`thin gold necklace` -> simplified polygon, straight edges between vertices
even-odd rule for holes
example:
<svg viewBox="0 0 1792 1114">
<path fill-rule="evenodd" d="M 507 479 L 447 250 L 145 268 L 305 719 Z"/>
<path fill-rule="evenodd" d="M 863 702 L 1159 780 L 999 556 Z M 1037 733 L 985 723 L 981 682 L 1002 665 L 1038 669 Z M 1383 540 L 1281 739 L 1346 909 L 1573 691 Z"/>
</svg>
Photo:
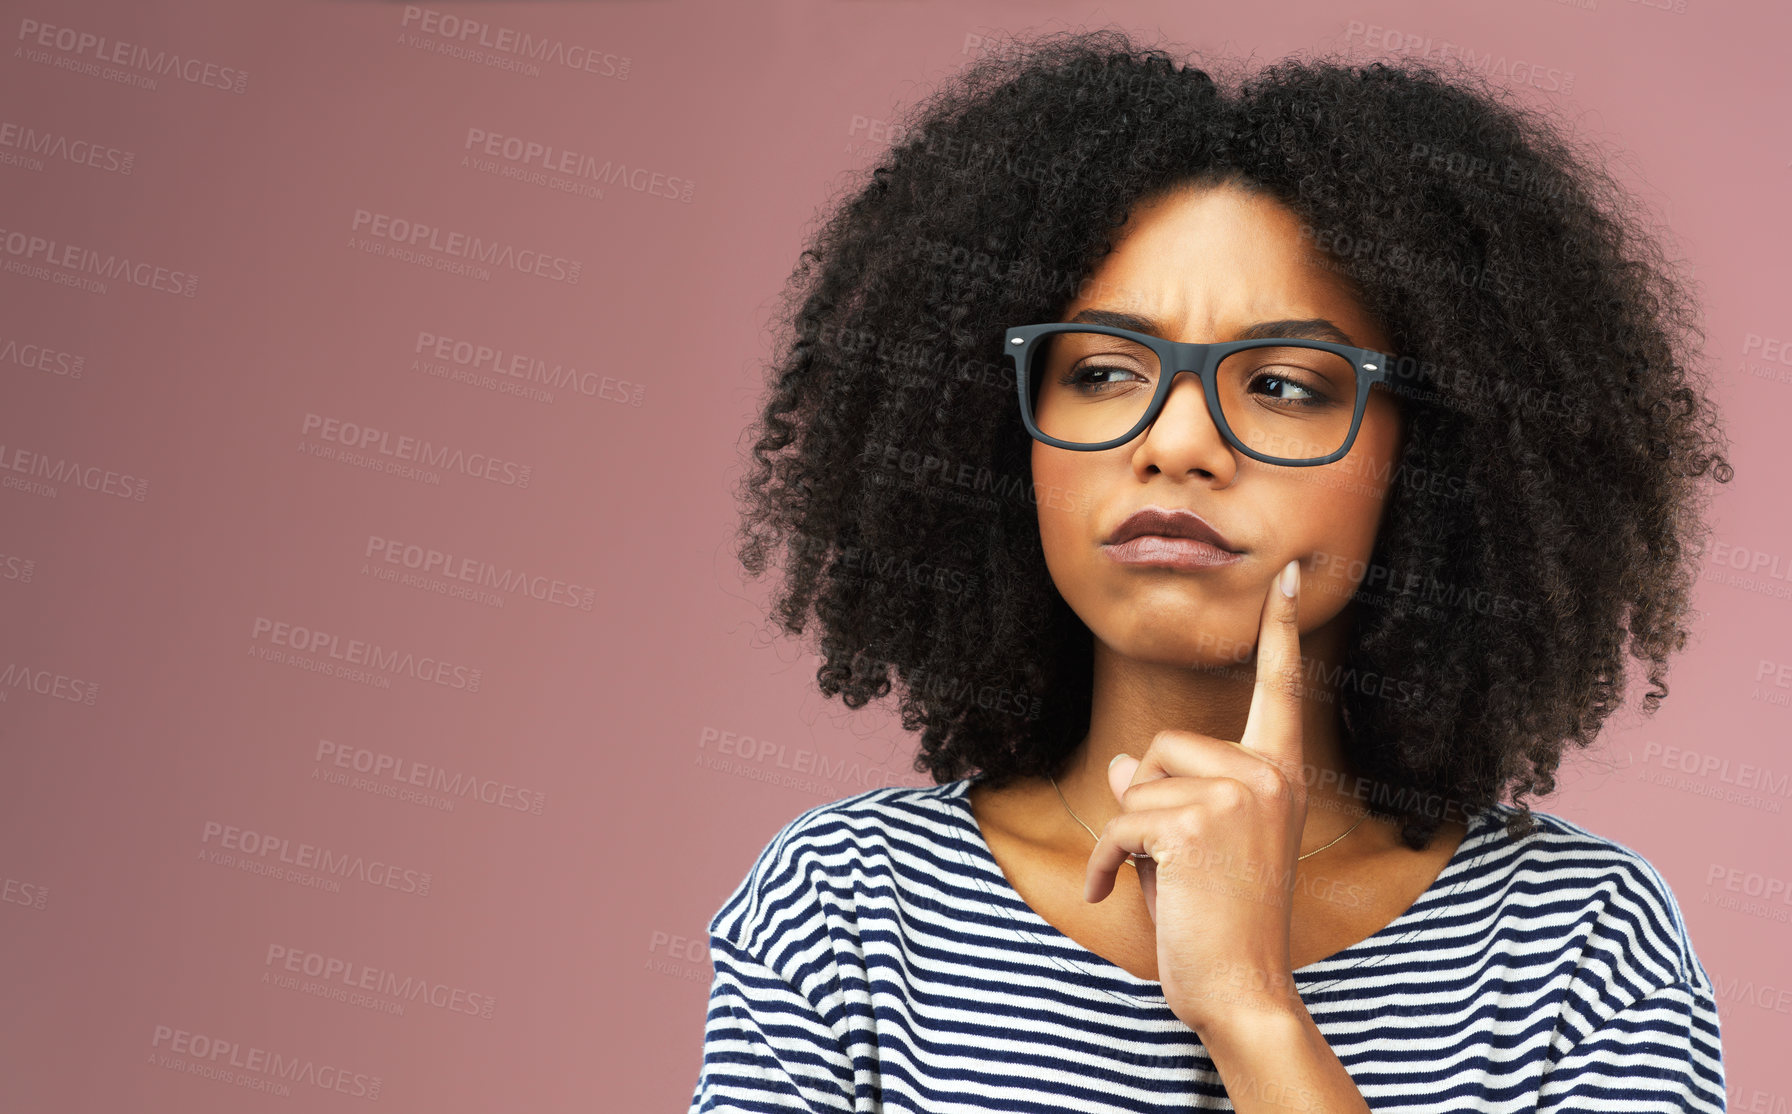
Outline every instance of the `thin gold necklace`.
<svg viewBox="0 0 1792 1114">
<path fill-rule="evenodd" d="M 1357 828 L 1368 817 L 1366 811 L 1350 828 L 1324 845 L 1310 852 L 1297 856 L 1297 861 L 1310 857 L 1340 841 Z M 1100 836 L 1078 817 L 1064 796 L 1054 777 L 1048 777 L 1072 817 L 1099 842 Z M 1134 859 L 1140 857 L 1149 858 L 1149 856 L 1129 855 L 1124 861 L 1128 865 L 1136 866 Z"/>
</svg>

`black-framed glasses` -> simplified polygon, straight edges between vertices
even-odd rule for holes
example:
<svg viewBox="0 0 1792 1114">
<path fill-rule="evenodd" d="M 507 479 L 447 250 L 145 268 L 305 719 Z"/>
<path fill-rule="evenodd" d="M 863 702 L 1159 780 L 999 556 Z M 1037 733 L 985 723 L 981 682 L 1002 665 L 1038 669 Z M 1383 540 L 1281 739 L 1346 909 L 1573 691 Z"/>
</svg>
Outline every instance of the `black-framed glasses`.
<svg viewBox="0 0 1792 1114">
<path fill-rule="evenodd" d="M 1369 349 L 1310 339 L 1274 338 L 1209 343 L 1179 342 L 1112 326 L 1076 323 L 1048 323 L 1012 327 L 1006 332 L 1004 349 L 1014 364 L 1022 418 L 1030 436 L 1047 444 L 1077 451 L 1100 451 L 1130 442 L 1159 416 L 1176 375 L 1186 370 L 1199 375 L 1210 416 L 1228 443 L 1256 461 L 1288 466 L 1313 466 L 1334 462 L 1348 453 L 1360 426 L 1370 387 L 1386 380 L 1387 355 Z"/>
</svg>

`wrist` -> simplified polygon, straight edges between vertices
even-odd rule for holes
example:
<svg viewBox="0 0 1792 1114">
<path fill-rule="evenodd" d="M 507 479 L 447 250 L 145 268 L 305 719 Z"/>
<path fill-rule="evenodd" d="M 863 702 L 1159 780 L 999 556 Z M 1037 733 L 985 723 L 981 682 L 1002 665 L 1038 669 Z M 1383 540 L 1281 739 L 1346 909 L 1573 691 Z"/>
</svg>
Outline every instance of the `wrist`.
<svg viewBox="0 0 1792 1114">
<path fill-rule="evenodd" d="M 1297 994 L 1284 997 L 1258 997 L 1247 1000 L 1206 1001 L 1202 1004 L 1211 1008 L 1205 1011 L 1178 1009 L 1176 1014 L 1194 1030 L 1212 1053 L 1216 1044 L 1230 1048 L 1277 1046 L 1312 1022 L 1310 1015 Z"/>
<path fill-rule="evenodd" d="M 1169 1004 L 1176 1015 L 1205 1038 L 1207 1030 L 1221 1027 L 1242 1028 L 1277 1025 L 1290 1018 L 1299 1019 L 1308 1016 L 1295 980 L 1288 968 L 1231 966 L 1213 969 L 1200 983 L 1198 990 L 1182 994 Z"/>
<path fill-rule="evenodd" d="M 1292 1003 L 1277 1001 L 1261 1001 L 1245 1008 L 1227 1008 L 1212 1017 L 1198 1017 L 1199 1024 L 1190 1024 L 1210 1056 L 1218 1060 L 1249 1057 L 1252 1050 L 1280 1050 L 1301 1037 L 1307 1026 L 1315 1021 L 1298 998 Z"/>
</svg>

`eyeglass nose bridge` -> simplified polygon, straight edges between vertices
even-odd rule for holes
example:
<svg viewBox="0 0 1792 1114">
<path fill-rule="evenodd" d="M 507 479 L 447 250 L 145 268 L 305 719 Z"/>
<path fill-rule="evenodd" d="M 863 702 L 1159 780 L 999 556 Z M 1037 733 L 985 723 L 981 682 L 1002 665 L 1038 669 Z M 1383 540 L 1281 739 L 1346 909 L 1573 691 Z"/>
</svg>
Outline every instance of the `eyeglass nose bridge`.
<svg viewBox="0 0 1792 1114">
<path fill-rule="evenodd" d="M 1192 366 L 1180 366 L 1191 362 L 1186 357 L 1170 361 L 1168 365 L 1171 369 L 1166 377 L 1166 385 L 1161 385 L 1140 433 L 1148 434 L 1162 415 L 1176 386 L 1176 377 L 1185 373 L 1193 375 L 1196 382 L 1196 389 L 1202 400 L 1203 411 L 1222 443 L 1234 448 L 1223 420 L 1215 412 L 1215 400 L 1209 392 L 1209 377 L 1205 374 L 1206 346 L 1200 346 L 1204 349 L 1194 359 Z"/>
</svg>

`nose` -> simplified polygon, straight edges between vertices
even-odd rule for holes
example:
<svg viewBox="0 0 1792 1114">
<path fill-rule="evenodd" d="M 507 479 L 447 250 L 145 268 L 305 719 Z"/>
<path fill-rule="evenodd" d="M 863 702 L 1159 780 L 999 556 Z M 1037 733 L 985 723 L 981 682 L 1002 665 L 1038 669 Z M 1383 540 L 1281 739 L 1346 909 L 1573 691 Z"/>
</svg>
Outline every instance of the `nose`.
<svg viewBox="0 0 1792 1114">
<path fill-rule="evenodd" d="M 1192 369 L 1182 369 L 1172 374 L 1170 387 L 1162 408 L 1145 431 L 1134 460 L 1134 467 L 1151 468 L 1174 475 L 1197 471 L 1216 477 L 1229 477 L 1238 465 L 1231 448 L 1209 410 L 1200 374 Z M 1183 383 L 1175 378 L 1187 370 L 1192 380 Z"/>
<path fill-rule="evenodd" d="M 1215 440 L 1223 442 L 1218 425 L 1208 407 L 1202 381 L 1198 370 L 1185 368 L 1172 372 L 1170 387 L 1162 407 L 1149 430 L 1154 430 L 1159 422 L 1168 417 L 1168 424 L 1179 429 L 1211 432 Z M 1186 382 L 1177 382 L 1177 376 L 1189 374 L 1192 378 Z"/>
</svg>

